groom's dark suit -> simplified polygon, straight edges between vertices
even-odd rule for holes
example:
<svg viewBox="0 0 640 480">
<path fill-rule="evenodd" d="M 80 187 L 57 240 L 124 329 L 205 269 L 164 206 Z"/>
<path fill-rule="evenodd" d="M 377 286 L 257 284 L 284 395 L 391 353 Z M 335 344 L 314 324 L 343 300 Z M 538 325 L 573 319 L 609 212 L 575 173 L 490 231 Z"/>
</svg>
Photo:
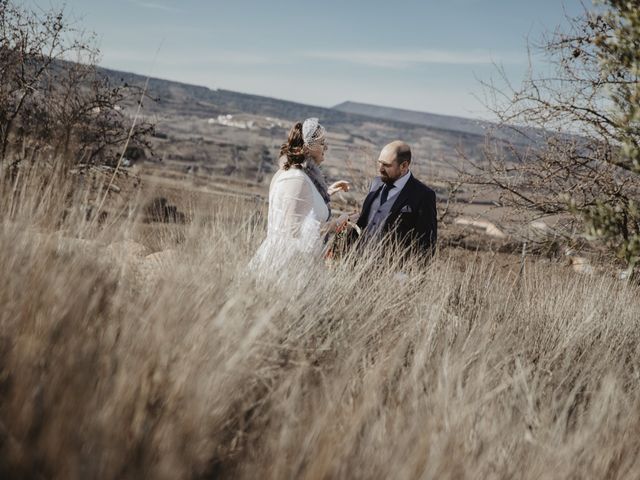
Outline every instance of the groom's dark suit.
<svg viewBox="0 0 640 480">
<path fill-rule="evenodd" d="M 379 237 L 385 237 L 391 230 L 391 237 L 400 242 L 404 247 L 411 247 L 422 253 L 432 254 L 436 244 L 437 236 L 437 223 L 436 200 L 435 192 L 414 177 L 410 172 L 410 177 L 402 190 L 393 198 L 389 199 L 393 204 L 386 219 L 380 228 Z M 363 231 L 363 236 L 367 238 L 366 229 L 372 205 L 375 199 L 381 194 L 384 183 L 380 177 L 376 177 L 366 198 L 357 224 Z"/>
</svg>

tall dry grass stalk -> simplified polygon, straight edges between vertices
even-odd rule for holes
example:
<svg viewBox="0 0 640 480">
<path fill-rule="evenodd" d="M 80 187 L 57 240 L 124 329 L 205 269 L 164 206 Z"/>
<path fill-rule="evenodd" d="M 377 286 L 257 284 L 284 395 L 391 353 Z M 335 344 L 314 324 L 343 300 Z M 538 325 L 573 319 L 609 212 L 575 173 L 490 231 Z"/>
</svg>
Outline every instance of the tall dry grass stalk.
<svg viewBox="0 0 640 480">
<path fill-rule="evenodd" d="M 247 264 L 264 234 L 264 218 L 255 206 L 232 200 L 214 203 L 207 211 L 191 211 L 193 221 L 181 227 L 180 244 L 146 257 L 130 247 L 139 226 L 135 213 L 99 224 L 88 220 L 82 203 L 99 195 L 50 180 L 34 171 L 20 180 L 3 179 L 0 230 L 0 472 L 1 478 L 161 478 L 638 478 L 640 439 L 639 344 L 640 302 L 637 289 L 608 278 L 574 276 L 544 265 L 530 265 L 519 281 L 501 271 L 486 257 L 445 250 L 426 268 L 408 265 L 399 277 L 393 252 L 373 249 L 362 253 L 356 262 L 337 262 L 331 270 L 305 261 L 291 270 L 298 273 L 279 282 L 260 281 L 247 272 Z"/>
</svg>

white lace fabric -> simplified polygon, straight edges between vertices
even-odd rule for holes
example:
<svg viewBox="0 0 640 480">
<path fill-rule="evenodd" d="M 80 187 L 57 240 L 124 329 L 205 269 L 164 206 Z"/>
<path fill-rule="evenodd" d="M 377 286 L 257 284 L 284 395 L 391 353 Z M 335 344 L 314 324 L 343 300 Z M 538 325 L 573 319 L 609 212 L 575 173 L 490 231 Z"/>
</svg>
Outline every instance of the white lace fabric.
<svg viewBox="0 0 640 480">
<path fill-rule="evenodd" d="M 318 118 L 307 118 L 303 123 L 302 132 L 303 130 L 303 140 L 305 145 L 309 147 L 314 147 L 318 144 L 325 139 L 326 133 L 325 128 L 319 124 Z"/>
<path fill-rule="evenodd" d="M 258 249 L 250 264 L 250 268 L 275 273 L 282 271 L 299 256 L 304 261 L 314 261 L 321 258 L 322 244 L 321 228 L 328 216 L 328 209 L 322 197 L 306 174 L 301 170 L 292 168 L 286 171 L 281 169 L 275 174 L 270 186 L 267 236 Z"/>
</svg>

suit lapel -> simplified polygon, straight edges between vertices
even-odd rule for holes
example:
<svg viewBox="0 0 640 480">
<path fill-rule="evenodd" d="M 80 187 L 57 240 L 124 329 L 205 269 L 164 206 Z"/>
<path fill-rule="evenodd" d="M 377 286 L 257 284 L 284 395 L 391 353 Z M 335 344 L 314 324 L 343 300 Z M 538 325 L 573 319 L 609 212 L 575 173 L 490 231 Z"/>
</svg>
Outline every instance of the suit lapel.
<svg viewBox="0 0 640 480">
<path fill-rule="evenodd" d="M 402 190 L 397 197 L 390 211 L 388 218 L 394 217 L 400 210 L 404 205 L 411 195 L 414 179 L 412 175 L 407 182 Z"/>
</svg>

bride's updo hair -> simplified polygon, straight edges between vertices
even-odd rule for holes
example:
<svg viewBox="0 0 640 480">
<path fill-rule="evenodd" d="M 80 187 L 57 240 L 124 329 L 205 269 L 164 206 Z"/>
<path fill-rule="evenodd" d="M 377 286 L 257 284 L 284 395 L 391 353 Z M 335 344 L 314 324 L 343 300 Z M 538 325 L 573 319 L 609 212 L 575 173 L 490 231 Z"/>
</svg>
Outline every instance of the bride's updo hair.
<svg viewBox="0 0 640 480">
<path fill-rule="evenodd" d="M 284 157 L 284 162 L 282 166 L 286 171 L 293 166 L 297 168 L 300 168 L 305 159 L 304 146 L 303 129 L 303 125 L 301 122 L 297 122 L 291 129 L 288 135 L 288 139 L 286 143 L 282 144 L 279 156 Z"/>
</svg>

